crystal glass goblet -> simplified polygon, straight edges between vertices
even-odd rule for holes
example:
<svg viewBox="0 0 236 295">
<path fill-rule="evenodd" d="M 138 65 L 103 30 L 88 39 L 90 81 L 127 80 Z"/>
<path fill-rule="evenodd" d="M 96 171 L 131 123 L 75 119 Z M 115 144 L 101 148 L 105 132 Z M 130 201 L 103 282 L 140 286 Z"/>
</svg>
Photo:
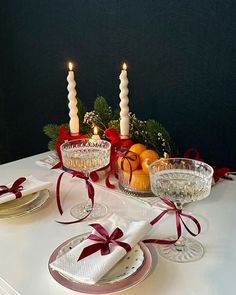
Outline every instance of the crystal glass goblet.
<svg viewBox="0 0 236 295">
<path fill-rule="evenodd" d="M 213 168 L 204 162 L 198 161 L 192 159 L 178 158 L 168 158 L 166 159 L 161 159 L 156 161 L 149 166 L 150 179 L 152 192 L 158 197 L 166 199 L 173 202 L 178 209 L 182 209 L 183 203 L 197 201 L 207 197 L 210 193 L 213 173 Z M 159 245 L 158 248 L 160 255 L 171 261 L 178 262 L 189 262 L 197 260 L 203 256 L 204 252 L 203 246 L 196 240 L 184 237 L 181 237 L 175 244 Z M 169 240 L 175 240 L 175 237 L 170 237 Z"/>
<path fill-rule="evenodd" d="M 63 165 L 65 168 L 81 172 L 87 177 L 89 177 L 90 173 L 103 167 L 109 164 L 110 160 L 110 154 L 111 144 L 107 141 L 103 140 L 91 139 L 75 139 L 67 142 L 61 145 L 61 152 Z M 90 201 L 85 201 L 72 207 L 71 211 L 71 215 L 76 218 L 80 219 L 84 217 L 91 211 L 88 219 L 95 219 L 103 217 L 107 212 L 107 208 L 105 205 L 95 202 L 93 209 Z"/>
</svg>

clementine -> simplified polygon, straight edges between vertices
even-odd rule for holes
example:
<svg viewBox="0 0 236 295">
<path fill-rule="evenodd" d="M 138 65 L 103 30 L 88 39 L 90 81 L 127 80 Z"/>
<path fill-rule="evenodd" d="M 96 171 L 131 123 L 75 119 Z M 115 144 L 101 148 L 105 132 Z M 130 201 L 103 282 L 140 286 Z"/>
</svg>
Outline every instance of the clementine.
<svg viewBox="0 0 236 295">
<path fill-rule="evenodd" d="M 138 167 L 140 163 L 139 156 L 135 153 L 131 151 L 128 151 L 128 152 L 124 157 L 122 156 L 119 157 L 117 163 L 118 163 L 118 167 L 126 171 L 130 172 L 132 168 L 132 172 L 133 171 L 138 168 Z"/>
<path fill-rule="evenodd" d="M 147 149 L 143 151 L 140 155 L 140 159 L 141 163 L 144 159 L 157 159 L 155 160 L 159 159 L 159 156 L 157 152 L 153 150 L 149 149 Z"/>
<path fill-rule="evenodd" d="M 149 173 L 149 169 L 148 168 L 150 164 L 157 160 L 158 159 L 153 158 L 155 159 L 151 158 L 145 158 L 141 163 L 142 169 L 145 174 L 148 174 Z"/>
<path fill-rule="evenodd" d="M 144 192 L 149 190 L 150 188 L 150 182 L 149 175 L 144 173 L 145 172 L 141 169 L 137 169 L 132 172 L 132 177 L 130 182 L 128 185 L 131 189 L 135 191 L 139 191 Z M 128 172 L 124 172 L 124 176 L 128 183 L 130 177 L 130 173 Z"/>
<path fill-rule="evenodd" d="M 139 143 L 132 145 L 129 150 L 139 155 L 145 150 L 147 149 L 146 146 L 140 143 Z"/>
</svg>

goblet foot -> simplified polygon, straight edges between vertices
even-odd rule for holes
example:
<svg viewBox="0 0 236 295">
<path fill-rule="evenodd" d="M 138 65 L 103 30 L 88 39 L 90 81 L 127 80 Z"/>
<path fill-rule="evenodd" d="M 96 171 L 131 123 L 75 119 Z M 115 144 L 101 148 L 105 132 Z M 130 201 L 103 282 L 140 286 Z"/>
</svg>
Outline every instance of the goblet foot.
<svg viewBox="0 0 236 295">
<path fill-rule="evenodd" d="M 91 212 L 89 216 L 86 218 L 86 222 L 88 220 L 93 220 L 101 218 L 105 216 L 108 212 L 108 208 L 104 205 L 99 203 L 95 203 L 93 208 L 91 207 L 91 203 L 89 202 L 82 202 L 72 207 L 70 212 L 73 217 L 77 219 L 80 219 L 84 217 L 90 212 Z"/>
<path fill-rule="evenodd" d="M 184 237 L 181 237 L 179 241 L 176 242 L 176 244 L 166 245 L 159 245 L 158 247 L 158 251 L 161 256 L 170 261 L 180 263 L 184 263 L 196 261 L 202 258 L 202 257 L 204 253 L 204 249 L 202 245 L 197 241 L 193 239 Z M 171 237 L 166 240 L 173 240 L 176 238 L 172 237 Z"/>
</svg>

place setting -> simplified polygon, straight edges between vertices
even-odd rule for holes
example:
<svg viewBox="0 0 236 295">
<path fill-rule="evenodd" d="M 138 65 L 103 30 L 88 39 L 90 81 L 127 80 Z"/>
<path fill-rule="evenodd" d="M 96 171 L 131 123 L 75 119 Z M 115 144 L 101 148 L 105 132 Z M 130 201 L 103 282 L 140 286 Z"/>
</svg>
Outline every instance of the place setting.
<svg viewBox="0 0 236 295">
<path fill-rule="evenodd" d="M 16 180 L 12 183 L 7 185 L 0 185 L 0 220 L 5 219 L 19 217 L 29 214 L 42 207 L 46 203 L 50 196 L 49 192 L 49 188 L 51 185 L 51 183 L 38 180 L 38 179 L 32 176 L 26 177 L 21 177 Z"/>
<path fill-rule="evenodd" d="M 49 260 L 49 270 L 52 276 L 57 282 L 66 287 L 73 290 L 86 293 L 99 294 L 112 293 L 126 289 L 137 284 L 146 278 L 151 271 L 152 263 L 152 256 L 148 247 L 139 240 L 152 228 L 148 221 L 131 221 L 123 218 L 116 214 L 112 214 L 102 225 L 97 223 L 91 224 L 93 229 L 92 233 L 86 233 L 73 238 L 60 245 L 52 254 Z"/>
</svg>

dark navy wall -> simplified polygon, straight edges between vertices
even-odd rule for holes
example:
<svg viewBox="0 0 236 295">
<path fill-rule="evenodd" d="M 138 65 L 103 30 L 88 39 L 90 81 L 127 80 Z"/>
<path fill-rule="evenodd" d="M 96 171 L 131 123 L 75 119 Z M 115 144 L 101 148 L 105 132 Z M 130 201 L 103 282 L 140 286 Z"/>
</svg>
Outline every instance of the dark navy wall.
<svg viewBox="0 0 236 295">
<path fill-rule="evenodd" d="M 78 96 L 90 107 L 98 94 L 103 95 L 113 107 L 119 105 L 119 74 L 122 61 L 127 60 L 129 68 L 130 110 L 142 118 L 156 118 L 170 131 L 181 151 L 191 147 L 197 147 L 206 161 L 218 165 L 228 165 L 236 167 L 236 119 L 235 46 L 236 26 L 235 1 L 219 0 L 180 1 L 176 0 L 143 1 L 59 0 L 2 1 L 0 11 L 0 31 L 1 35 L 0 56 L 0 161 L 9 161 L 47 150 L 47 137 L 42 134 L 42 127 L 49 122 L 58 123 L 68 121 L 66 79 L 67 73 L 66 64 L 70 58 L 76 63 L 76 75 Z"/>
</svg>

